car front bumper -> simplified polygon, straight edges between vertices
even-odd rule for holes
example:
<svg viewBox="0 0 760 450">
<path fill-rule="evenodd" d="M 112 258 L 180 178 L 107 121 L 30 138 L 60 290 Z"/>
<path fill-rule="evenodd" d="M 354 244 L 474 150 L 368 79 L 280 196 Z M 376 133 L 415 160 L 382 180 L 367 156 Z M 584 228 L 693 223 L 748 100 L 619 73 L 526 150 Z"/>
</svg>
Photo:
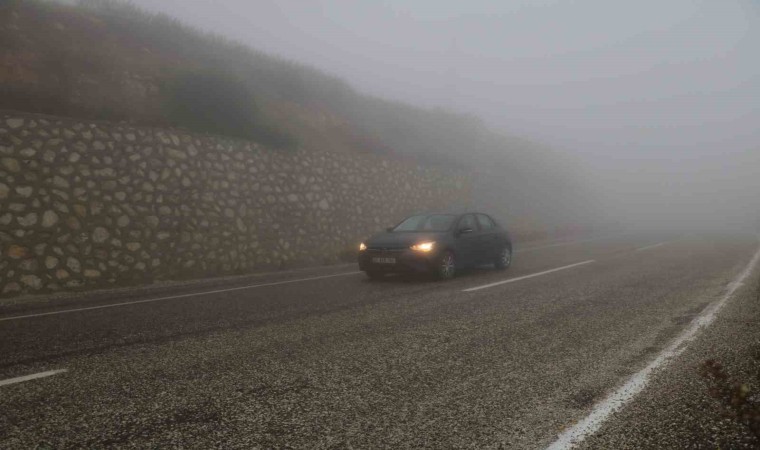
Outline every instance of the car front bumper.
<svg viewBox="0 0 760 450">
<path fill-rule="evenodd" d="M 400 273 L 419 272 L 428 272 L 432 270 L 433 266 L 433 262 L 437 256 L 436 252 L 425 253 L 414 251 L 410 249 L 387 251 L 368 249 L 360 253 L 358 257 L 358 262 L 360 270 L 367 272 Z M 391 258 L 394 263 L 384 262 L 379 262 Z"/>
</svg>

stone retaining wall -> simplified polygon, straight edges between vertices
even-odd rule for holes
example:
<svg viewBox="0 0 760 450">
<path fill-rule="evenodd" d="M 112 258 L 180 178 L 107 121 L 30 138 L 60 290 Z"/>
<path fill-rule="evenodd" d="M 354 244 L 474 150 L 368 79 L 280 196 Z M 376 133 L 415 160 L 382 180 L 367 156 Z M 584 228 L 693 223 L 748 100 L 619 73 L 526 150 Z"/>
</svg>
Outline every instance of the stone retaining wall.
<svg viewBox="0 0 760 450">
<path fill-rule="evenodd" d="M 208 277 L 244 273 L 264 269 L 333 262 L 352 251 L 359 240 L 415 210 L 468 205 L 470 192 L 467 176 L 362 154 L 274 152 L 254 143 L 167 130 L 12 113 L 0 114 L 0 296 L 151 282 L 155 280 Z"/>
</svg>

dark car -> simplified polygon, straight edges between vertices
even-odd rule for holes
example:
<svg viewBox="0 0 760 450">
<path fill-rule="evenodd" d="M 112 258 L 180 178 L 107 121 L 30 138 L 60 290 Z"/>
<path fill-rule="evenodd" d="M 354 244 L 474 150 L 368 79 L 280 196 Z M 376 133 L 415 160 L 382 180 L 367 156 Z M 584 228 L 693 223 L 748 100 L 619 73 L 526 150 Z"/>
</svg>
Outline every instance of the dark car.
<svg viewBox="0 0 760 450">
<path fill-rule="evenodd" d="M 506 269 L 512 263 L 512 242 L 507 231 L 488 215 L 480 213 L 467 213 L 459 214 L 438 213 L 413 215 L 385 232 L 373 236 L 360 245 L 358 259 L 360 268 L 371 278 L 378 278 L 387 273 L 414 272 L 424 272 L 431 273 L 441 279 L 452 278 L 458 269 L 465 267 L 492 264 L 499 269 Z"/>
</svg>

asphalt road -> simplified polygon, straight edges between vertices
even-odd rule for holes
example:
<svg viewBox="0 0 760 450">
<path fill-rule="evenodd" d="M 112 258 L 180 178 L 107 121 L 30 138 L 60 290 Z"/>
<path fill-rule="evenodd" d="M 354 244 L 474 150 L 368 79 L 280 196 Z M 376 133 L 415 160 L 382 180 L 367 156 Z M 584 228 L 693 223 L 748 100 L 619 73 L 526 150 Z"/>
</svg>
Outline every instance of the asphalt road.
<svg viewBox="0 0 760 450">
<path fill-rule="evenodd" d="M 154 288 L 37 299 L 0 304 L 0 448 L 101 448 L 105 447 L 160 448 L 491 447 L 542 448 L 552 443 L 560 432 L 586 416 L 595 403 L 643 367 L 709 305 L 744 268 L 758 247 L 755 237 L 626 234 L 596 239 L 519 248 L 512 268 L 505 272 L 483 269 L 472 270 L 447 283 L 397 276 L 380 282 L 370 282 L 353 264 Z M 14 378 L 63 369 L 67 371 L 18 383 Z"/>
</svg>

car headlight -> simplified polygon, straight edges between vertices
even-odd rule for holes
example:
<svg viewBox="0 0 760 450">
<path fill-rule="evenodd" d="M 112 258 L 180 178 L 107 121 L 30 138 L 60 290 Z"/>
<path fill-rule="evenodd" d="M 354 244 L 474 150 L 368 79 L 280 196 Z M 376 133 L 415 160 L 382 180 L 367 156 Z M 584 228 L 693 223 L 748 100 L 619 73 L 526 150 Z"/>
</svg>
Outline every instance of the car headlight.
<svg viewBox="0 0 760 450">
<path fill-rule="evenodd" d="M 416 251 L 425 252 L 429 252 L 433 250 L 435 243 L 436 242 L 422 242 L 411 246 L 411 249 Z"/>
<path fill-rule="evenodd" d="M 359 251 L 363 251 L 367 249 L 367 247 L 364 242 L 360 243 L 359 247 Z"/>
</svg>

